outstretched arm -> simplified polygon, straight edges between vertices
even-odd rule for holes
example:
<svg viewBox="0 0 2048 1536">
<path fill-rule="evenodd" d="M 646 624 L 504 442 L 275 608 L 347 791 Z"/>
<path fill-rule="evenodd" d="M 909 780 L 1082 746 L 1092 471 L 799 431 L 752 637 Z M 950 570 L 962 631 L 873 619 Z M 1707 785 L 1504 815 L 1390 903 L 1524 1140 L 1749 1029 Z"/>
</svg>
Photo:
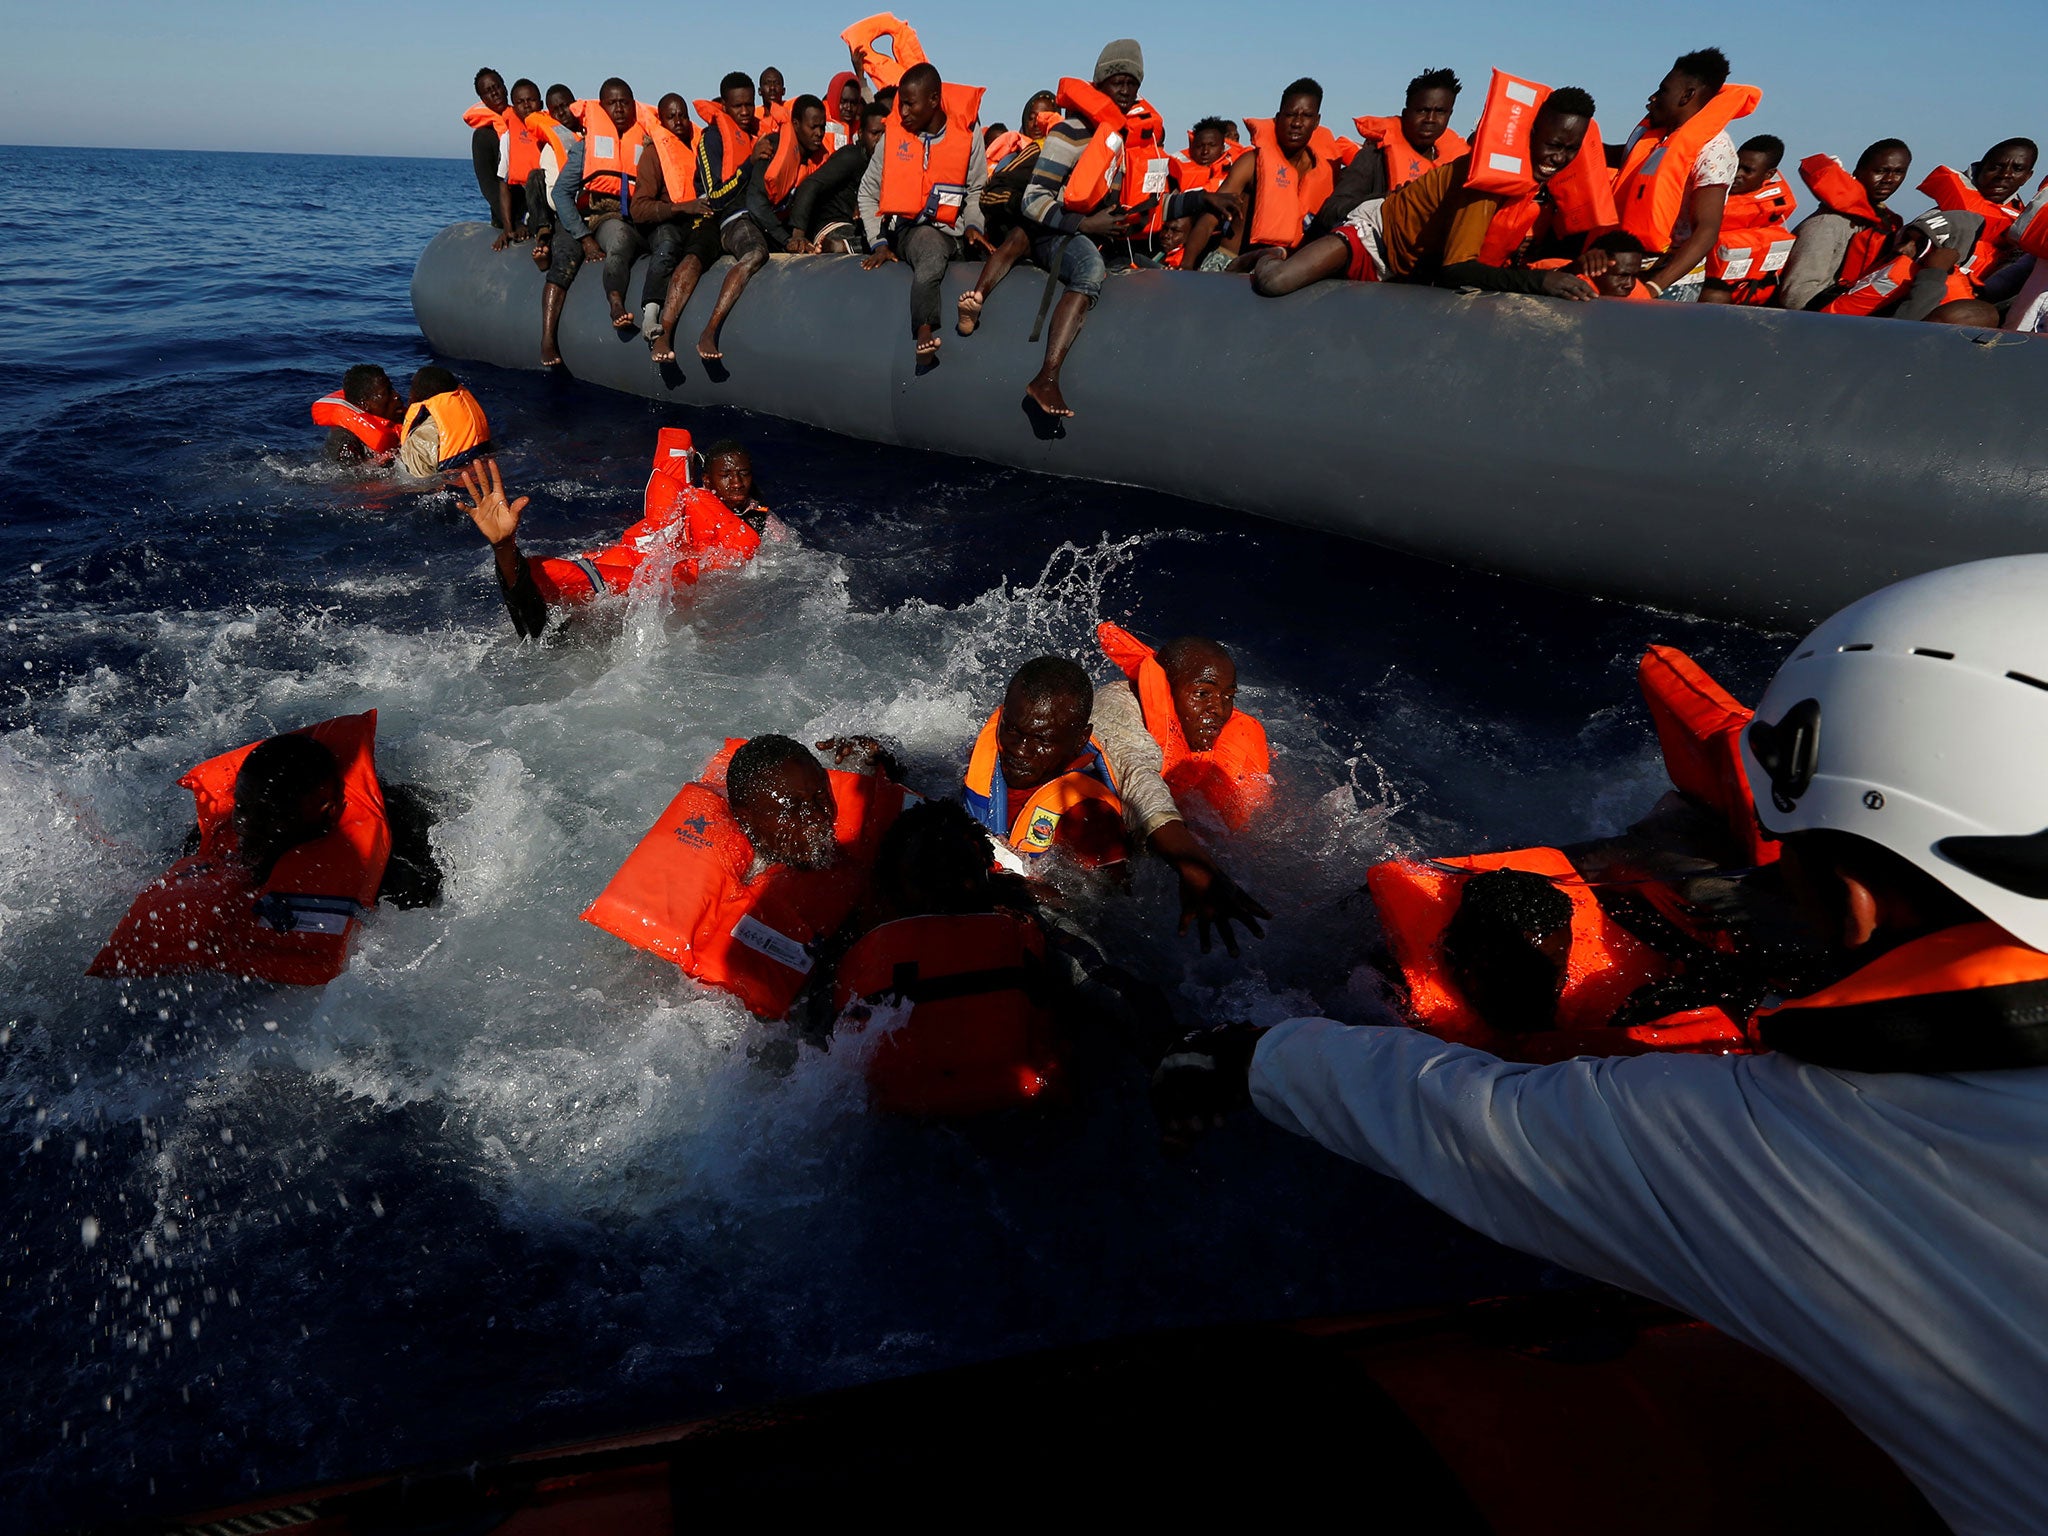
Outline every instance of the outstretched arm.
<svg viewBox="0 0 2048 1536">
<path fill-rule="evenodd" d="M 501 474 L 493 458 L 486 458 L 461 470 L 459 484 L 470 500 L 465 510 L 492 547 L 498 581 L 515 628 L 521 638 L 539 637 L 546 625 L 546 604 L 535 584 L 527 561 L 518 548 L 515 535 L 530 499 L 522 496 L 508 502 Z"/>
</svg>

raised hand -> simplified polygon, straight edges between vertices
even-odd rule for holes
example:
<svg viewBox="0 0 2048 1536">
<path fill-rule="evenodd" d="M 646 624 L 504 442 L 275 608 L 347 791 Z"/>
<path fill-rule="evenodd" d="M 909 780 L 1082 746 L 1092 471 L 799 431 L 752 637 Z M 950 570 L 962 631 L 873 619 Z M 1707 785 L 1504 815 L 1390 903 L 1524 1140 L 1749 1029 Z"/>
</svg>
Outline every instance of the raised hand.
<svg viewBox="0 0 2048 1536">
<path fill-rule="evenodd" d="M 486 458 L 461 469 L 457 482 L 470 499 L 465 509 L 479 530 L 494 547 L 510 543 L 516 535 L 521 518 L 529 503 L 529 498 L 522 496 L 508 503 L 501 473 L 493 458 Z"/>
</svg>

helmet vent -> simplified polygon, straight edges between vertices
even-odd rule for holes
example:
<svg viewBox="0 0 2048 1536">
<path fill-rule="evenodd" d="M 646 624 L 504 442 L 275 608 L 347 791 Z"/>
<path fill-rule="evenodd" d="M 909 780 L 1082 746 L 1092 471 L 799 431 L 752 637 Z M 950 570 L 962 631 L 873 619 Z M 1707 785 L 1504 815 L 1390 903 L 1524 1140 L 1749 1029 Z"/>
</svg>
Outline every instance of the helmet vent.
<svg viewBox="0 0 2048 1536">
<path fill-rule="evenodd" d="M 1857 643 L 1838 646 L 1838 653 L 1868 652 L 1874 650 L 1874 645 L 1870 643 Z"/>
<path fill-rule="evenodd" d="M 1955 653 L 1943 650 L 1917 647 L 1913 649 L 1912 654 L 1936 659 L 1947 660 L 1955 660 Z"/>
</svg>

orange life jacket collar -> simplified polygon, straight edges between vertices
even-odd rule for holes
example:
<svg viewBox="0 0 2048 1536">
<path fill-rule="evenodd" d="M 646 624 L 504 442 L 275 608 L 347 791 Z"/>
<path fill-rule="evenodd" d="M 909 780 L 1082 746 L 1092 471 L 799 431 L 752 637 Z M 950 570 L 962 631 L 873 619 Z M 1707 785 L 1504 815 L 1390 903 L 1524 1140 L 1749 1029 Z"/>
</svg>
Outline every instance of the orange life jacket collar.
<svg viewBox="0 0 2048 1536">
<path fill-rule="evenodd" d="M 395 453 L 401 439 L 399 423 L 376 416 L 351 403 L 341 391 L 336 391 L 313 403 L 311 410 L 312 420 L 318 425 L 345 429 L 373 454 Z"/>
<path fill-rule="evenodd" d="M 1197 753 L 1190 748 L 1172 696 L 1171 683 L 1153 650 L 1115 624 L 1105 621 L 1097 627 L 1098 644 L 1136 690 L 1146 727 L 1162 750 L 1162 776 L 1177 799 L 1192 796 L 1208 804 L 1231 829 L 1242 830 L 1269 799 L 1271 763 L 1267 735 L 1259 722 L 1240 709 L 1232 712 L 1210 750 Z"/>
<path fill-rule="evenodd" d="M 1726 84 L 1687 122 L 1667 133 L 1651 128 L 1646 119 L 1638 128 L 1637 135 L 1613 181 L 1613 194 L 1622 228 L 1637 236 L 1653 254 L 1668 251 L 1677 219 L 1685 210 L 1685 189 L 1693 167 L 1704 148 L 1732 122 L 1753 112 L 1763 96 L 1755 86 Z"/>
<path fill-rule="evenodd" d="M 1470 152 L 1469 142 L 1447 128 L 1436 142 L 1434 159 L 1407 142 L 1400 117 L 1359 116 L 1353 120 L 1362 140 L 1380 147 L 1384 156 L 1389 191 Z"/>
</svg>

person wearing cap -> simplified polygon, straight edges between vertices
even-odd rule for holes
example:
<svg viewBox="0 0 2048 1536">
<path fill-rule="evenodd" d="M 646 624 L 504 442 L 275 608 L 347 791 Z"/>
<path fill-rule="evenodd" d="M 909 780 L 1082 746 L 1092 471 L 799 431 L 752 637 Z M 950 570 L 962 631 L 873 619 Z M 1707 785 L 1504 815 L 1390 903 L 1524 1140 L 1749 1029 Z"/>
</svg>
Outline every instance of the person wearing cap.
<svg viewBox="0 0 2048 1536">
<path fill-rule="evenodd" d="M 1785 886 L 1840 967 L 1833 985 L 1759 1010 L 1750 1025 L 1761 1054 L 1584 1058 L 1533 1068 L 1407 1029 L 1295 1019 L 1259 1034 L 1242 1025 L 1194 1038 L 1162 1064 L 1154 1094 L 1170 1135 L 1208 1126 L 1235 1093 L 1280 1125 L 1392 1177 L 1490 1238 L 1683 1309 L 1782 1361 L 1829 1396 L 1902 1468 L 1957 1533 L 2048 1531 L 2048 1195 L 2048 778 L 2039 771 L 2048 740 L 2048 554 L 1985 560 L 1912 578 L 1850 605 L 1808 636 L 1779 670 L 1744 737 L 1743 762 L 1764 830 L 1781 841 Z"/>
<path fill-rule="evenodd" d="M 1066 194 L 1071 177 L 1101 130 L 1072 108 L 1047 133 L 1020 203 L 1026 226 L 1034 230 L 1030 259 L 1066 290 L 1051 313 L 1042 368 L 1024 388 L 1027 404 L 1054 421 L 1073 416 L 1059 387 L 1063 363 L 1102 290 L 1107 268 L 1097 239 L 1131 235 L 1146 226 L 1158 201 L 1150 198 L 1127 208 L 1122 197 L 1124 162 L 1121 151 L 1111 157 L 1103 194 L 1089 207 L 1070 207 Z M 1126 114 L 1136 105 L 1144 76 L 1143 50 L 1134 39 L 1118 39 L 1100 50 L 1091 84 Z M 1237 212 L 1240 200 L 1194 189 L 1165 196 L 1164 216 L 1169 221 L 1210 210 L 1227 219 Z M 961 296 L 962 320 L 978 313 L 984 295 L 977 289 Z"/>
</svg>

